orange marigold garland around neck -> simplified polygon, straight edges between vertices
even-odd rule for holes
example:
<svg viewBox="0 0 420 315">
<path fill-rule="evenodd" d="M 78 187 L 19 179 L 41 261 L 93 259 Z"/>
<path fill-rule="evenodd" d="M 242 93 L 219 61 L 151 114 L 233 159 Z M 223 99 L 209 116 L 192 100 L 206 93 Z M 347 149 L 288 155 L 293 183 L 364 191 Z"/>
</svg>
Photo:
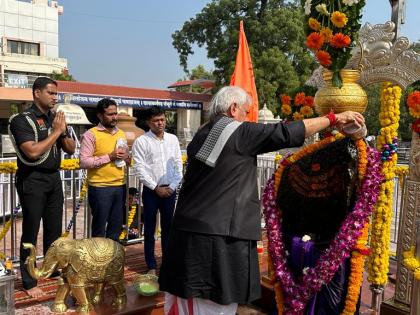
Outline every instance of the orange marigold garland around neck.
<svg viewBox="0 0 420 315">
<path fill-rule="evenodd" d="M 282 211 L 276 204 L 277 193 L 285 167 L 298 161 L 306 156 L 331 144 L 336 141 L 336 137 L 328 137 L 321 141 L 311 145 L 291 156 L 284 159 L 275 173 L 272 180 L 268 182 L 264 192 L 263 199 L 264 213 L 267 226 L 267 234 L 269 242 L 269 251 L 272 259 L 275 276 L 278 283 L 275 287 L 277 305 L 279 306 L 279 314 L 303 314 L 307 303 L 324 285 L 329 283 L 341 264 L 351 253 L 356 251 L 365 254 L 365 234 L 369 216 L 372 212 L 378 196 L 380 183 L 382 179 L 380 170 L 379 153 L 375 150 L 359 144 L 357 148 L 362 151 L 366 148 L 367 154 L 359 154 L 359 172 L 366 172 L 360 182 L 355 204 L 353 210 L 345 218 L 335 237 L 331 242 L 329 247 L 325 249 L 317 261 L 315 267 L 307 268 L 299 280 L 295 279 L 288 264 L 282 229 Z M 354 293 L 347 296 L 345 312 L 350 311 L 354 306 L 355 292 L 360 291 L 360 273 L 361 259 L 356 259 L 355 253 L 354 266 L 349 290 Z"/>
</svg>

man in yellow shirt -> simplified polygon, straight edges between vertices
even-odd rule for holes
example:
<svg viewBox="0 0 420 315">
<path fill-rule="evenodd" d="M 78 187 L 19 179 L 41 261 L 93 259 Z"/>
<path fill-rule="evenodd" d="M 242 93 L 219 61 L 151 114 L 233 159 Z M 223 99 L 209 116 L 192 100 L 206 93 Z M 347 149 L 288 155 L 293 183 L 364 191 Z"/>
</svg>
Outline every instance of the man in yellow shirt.
<svg viewBox="0 0 420 315">
<path fill-rule="evenodd" d="M 80 152 L 80 167 L 88 170 L 88 193 L 89 203 L 92 213 L 92 237 L 105 237 L 118 240 L 123 222 L 123 209 L 125 202 L 125 173 L 124 168 L 126 164 L 122 161 L 129 162 L 128 148 L 126 145 L 126 138 L 124 132 L 117 128 L 117 106 L 116 101 L 106 98 L 99 101 L 97 105 L 97 116 L 100 122 L 94 127 L 89 130 L 83 135 Z M 125 143 L 125 145 L 117 146 L 117 143 Z"/>
</svg>

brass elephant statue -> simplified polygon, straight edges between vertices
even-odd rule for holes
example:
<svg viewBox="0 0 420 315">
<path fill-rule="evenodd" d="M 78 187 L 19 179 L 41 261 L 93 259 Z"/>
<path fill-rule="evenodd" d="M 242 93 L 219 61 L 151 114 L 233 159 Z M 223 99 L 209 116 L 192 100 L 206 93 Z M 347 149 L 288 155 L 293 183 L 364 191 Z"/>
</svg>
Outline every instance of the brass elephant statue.
<svg viewBox="0 0 420 315">
<path fill-rule="evenodd" d="M 76 300 L 78 305 L 77 310 L 80 313 L 86 313 L 93 309 L 93 304 L 97 304 L 101 301 L 104 284 L 112 285 L 116 295 L 113 306 L 120 308 L 126 303 L 126 295 L 124 279 L 124 274 L 125 252 L 122 245 L 110 239 L 104 238 L 95 238 L 75 240 L 66 238 L 58 238 L 51 246 L 46 253 L 42 267 L 39 270 L 36 266 L 36 253 L 35 248 L 32 244 L 24 243 L 23 247 L 30 250 L 30 254 L 26 261 L 28 271 L 33 278 L 38 279 L 43 279 L 47 278 L 57 269 L 61 269 L 62 273 L 58 281 L 58 286 L 54 303 L 51 309 L 54 312 L 67 312 L 67 307 L 65 301 L 70 291 Z M 87 287 L 93 283 L 94 291 L 94 297 L 90 301 Z"/>
</svg>

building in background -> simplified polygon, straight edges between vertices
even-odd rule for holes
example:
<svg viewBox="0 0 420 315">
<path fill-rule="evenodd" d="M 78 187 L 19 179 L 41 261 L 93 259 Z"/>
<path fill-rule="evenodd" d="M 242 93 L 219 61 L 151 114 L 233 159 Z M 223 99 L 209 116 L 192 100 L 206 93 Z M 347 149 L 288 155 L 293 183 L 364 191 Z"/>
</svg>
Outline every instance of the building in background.
<svg viewBox="0 0 420 315">
<path fill-rule="evenodd" d="M 58 20 L 63 11 L 63 7 L 59 6 L 57 1 L 39 0 L 0 0 L 0 133 L 2 140 L 0 144 L 0 155 L 6 153 L 2 144 L 7 137 L 7 125 L 9 117 L 15 113 L 22 112 L 32 101 L 32 85 L 35 79 L 40 76 L 50 76 L 54 73 L 67 73 L 67 60 L 59 56 L 59 39 Z M 177 134 L 184 146 L 190 141 L 192 136 L 203 121 L 202 114 L 207 109 L 212 95 L 206 94 L 186 93 L 178 91 L 149 89 L 65 81 L 58 81 L 59 103 L 74 104 L 79 105 L 85 112 L 89 121 L 95 124 L 97 120 L 95 112 L 95 107 L 98 100 L 104 97 L 109 97 L 115 100 L 119 106 L 119 110 L 137 118 L 137 125 L 143 129 L 147 128 L 144 119 L 145 108 L 155 105 L 167 108 L 168 131 Z M 207 80 L 195 80 L 209 90 L 214 86 L 214 82 Z M 77 131 L 81 133 L 90 126 L 79 125 Z"/>
<path fill-rule="evenodd" d="M 67 70 L 67 60 L 59 57 L 59 41 L 58 20 L 64 9 L 56 1 L 38 0 L 29 1 L 7 0 L 0 0 L 0 134 L 6 133 L 7 121 L 11 114 L 22 110 L 26 103 L 31 102 L 32 98 L 30 89 L 35 79 L 39 76 L 49 76 L 54 72 L 60 73 Z"/>
</svg>

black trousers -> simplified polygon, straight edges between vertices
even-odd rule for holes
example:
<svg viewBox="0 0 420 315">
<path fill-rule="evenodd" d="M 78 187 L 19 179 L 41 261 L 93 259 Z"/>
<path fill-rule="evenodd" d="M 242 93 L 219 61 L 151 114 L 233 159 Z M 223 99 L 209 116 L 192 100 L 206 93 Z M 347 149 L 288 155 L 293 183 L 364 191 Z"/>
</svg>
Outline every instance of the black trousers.
<svg viewBox="0 0 420 315">
<path fill-rule="evenodd" d="M 16 186 L 23 214 L 22 227 L 22 234 L 20 248 L 20 266 L 23 285 L 24 289 L 31 289 L 37 285 L 37 281 L 30 276 L 25 265 L 25 261 L 29 254 L 29 250 L 24 250 L 21 243 L 30 243 L 36 246 L 41 218 L 43 223 L 43 252 L 44 256 L 50 246 L 62 234 L 63 195 L 62 186 L 59 172 L 47 173 L 34 171 L 29 174 L 21 175 L 17 174 Z"/>
<path fill-rule="evenodd" d="M 158 209 L 160 213 L 161 239 L 161 243 L 162 253 L 164 254 L 168 241 L 170 228 L 175 206 L 176 199 L 176 195 L 175 191 L 169 198 L 162 198 L 157 195 L 156 192 L 144 186 L 142 195 L 144 208 L 144 251 L 146 263 L 149 269 L 156 269 L 157 265 L 154 250 L 155 252 L 155 234 L 157 213 Z"/>
</svg>

